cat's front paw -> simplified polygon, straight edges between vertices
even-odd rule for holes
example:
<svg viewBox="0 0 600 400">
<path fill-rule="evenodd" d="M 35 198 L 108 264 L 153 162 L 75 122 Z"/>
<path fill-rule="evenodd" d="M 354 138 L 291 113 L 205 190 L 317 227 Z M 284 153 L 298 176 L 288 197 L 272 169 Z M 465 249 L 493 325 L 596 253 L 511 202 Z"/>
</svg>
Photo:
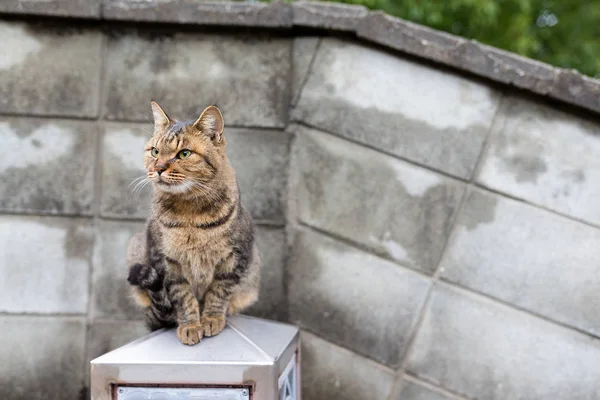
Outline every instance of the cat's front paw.
<svg viewBox="0 0 600 400">
<path fill-rule="evenodd" d="M 200 323 L 202 327 L 202 331 L 204 336 L 208 337 L 217 335 L 225 328 L 226 324 L 226 320 L 225 316 L 221 315 L 207 315 L 201 317 Z"/>
<path fill-rule="evenodd" d="M 177 336 L 181 342 L 186 345 L 194 345 L 198 343 L 202 338 L 203 329 L 203 325 L 199 322 L 189 324 L 179 325 L 177 329 Z"/>
</svg>

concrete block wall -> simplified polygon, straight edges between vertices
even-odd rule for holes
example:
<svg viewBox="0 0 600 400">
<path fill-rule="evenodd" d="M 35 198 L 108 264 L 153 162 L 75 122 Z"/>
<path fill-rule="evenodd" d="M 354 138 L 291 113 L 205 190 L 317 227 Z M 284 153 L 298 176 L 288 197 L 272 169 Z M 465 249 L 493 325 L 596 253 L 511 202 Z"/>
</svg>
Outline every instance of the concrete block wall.
<svg viewBox="0 0 600 400">
<path fill-rule="evenodd" d="M 288 130 L 293 133 L 290 205 L 291 255 L 288 265 L 289 320 L 304 328 L 305 366 L 304 388 L 309 399 L 377 399 L 400 400 L 479 399 L 595 399 L 600 397 L 596 378 L 600 364 L 599 323 L 600 319 L 599 224 L 595 218 L 600 210 L 595 194 L 600 126 L 599 117 L 566 110 L 560 106 L 382 50 L 335 38 L 296 41 L 296 61 L 307 73 L 295 78 L 301 82 Z"/>
<path fill-rule="evenodd" d="M 131 183 L 145 173 L 142 162 L 143 146 L 152 133 L 150 99 L 157 99 L 172 115 L 183 119 L 199 114 L 206 105 L 217 103 L 223 110 L 228 128 L 229 155 L 237 170 L 245 203 L 257 222 L 257 239 L 265 262 L 262 299 L 249 313 L 278 320 L 285 319 L 284 266 L 287 248 L 285 231 L 290 134 L 286 132 L 292 40 L 271 35 L 203 33 L 129 28 L 101 28 L 75 23 L 67 24 L 8 20 L 0 21 L 0 42 L 5 43 L 0 68 L 0 142 L 5 150 L 0 165 L 0 355 L 0 399 L 85 399 L 89 360 L 146 333 L 141 314 L 128 297 L 124 257 L 128 237 L 144 227 L 151 192 L 146 188 L 138 192 Z"/>
<path fill-rule="evenodd" d="M 230 156 L 238 172 L 245 203 L 257 221 L 258 243 L 264 255 L 262 298 L 250 314 L 297 323 L 302 329 L 303 393 L 306 400 L 600 399 L 597 378 L 600 371 L 599 220 L 600 124 L 597 116 L 348 38 L 297 32 L 220 30 L 170 26 L 21 20 L 13 18 L 0 21 L 0 43 L 6 44 L 0 62 L 0 140 L 4 149 L 0 167 L 0 399 L 86 399 L 88 360 L 145 333 L 140 314 L 127 297 L 125 250 L 127 239 L 144 225 L 150 191 L 134 191 L 129 183 L 143 174 L 141 147 L 151 133 L 149 99 L 157 99 L 173 116 L 190 117 L 212 102 L 224 109 Z"/>
</svg>

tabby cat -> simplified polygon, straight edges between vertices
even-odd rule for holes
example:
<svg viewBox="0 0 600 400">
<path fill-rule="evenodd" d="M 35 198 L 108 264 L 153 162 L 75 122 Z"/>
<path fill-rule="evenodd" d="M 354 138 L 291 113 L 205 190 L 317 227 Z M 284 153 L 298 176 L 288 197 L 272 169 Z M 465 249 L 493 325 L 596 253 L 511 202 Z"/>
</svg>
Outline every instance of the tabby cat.
<svg viewBox="0 0 600 400">
<path fill-rule="evenodd" d="M 145 309 L 146 321 L 151 330 L 177 326 L 177 336 L 182 343 L 189 345 L 197 344 L 203 337 L 217 335 L 226 327 L 226 316 L 241 311 L 258 299 L 260 257 L 254 240 L 252 219 L 242 205 L 235 172 L 226 155 L 226 140 L 223 134 L 224 124 L 221 112 L 214 106 L 207 107 L 195 122 L 183 122 L 170 119 L 159 105 L 151 102 L 154 119 L 154 134 L 145 147 L 144 163 L 147 170 L 147 179 L 151 181 L 154 189 L 152 209 L 145 232 L 139 232 L 130 239 L 128 250 L 129 280 L 135 300 Z"/>
</svg>

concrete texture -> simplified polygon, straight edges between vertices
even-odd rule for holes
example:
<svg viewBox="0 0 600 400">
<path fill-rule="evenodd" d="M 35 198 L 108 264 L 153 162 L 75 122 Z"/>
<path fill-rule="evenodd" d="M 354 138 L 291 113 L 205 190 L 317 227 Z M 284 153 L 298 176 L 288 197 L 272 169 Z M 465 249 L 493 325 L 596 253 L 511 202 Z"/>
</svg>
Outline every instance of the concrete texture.
<svg viewBox="0 0 600 400">
<path fill-rule="evenodd" d="M 107 83 L 106 114 L 109 119 L 143 121 L 151 117 L 149 99 L 155 99 L 171 117 L 178 119 L 197 118 L 205 107 L 212 104 L 218 105 L 223 112 L 226 126 L 249 126 L 282 127 L 286 124 L 287 105 L 289 98 L 288 81 L 291 71 L 291 41 L 266 35 L 228 35 L 139 31 L 117 31 L 110 35 L 107 46 Z M 239 96 L 242 91 L 245 95 Z"/>
<path fill-rule="evenodd" d="M 285 320 L 287 316 L 287 305 L 286 294 L 284 290 L 285 284 L 285 261 L 287 250 L 285 234 L 284 229 L 264 226 L 258 226 L 255 231 L 255 236 L 262 260 L 261 279 L 261 284 L 258 302 L 242 313 L 259 317 L 278 320 Z"/>
<path fill-rule="evenodd" d="M 466 294 L 441 286 L 435 290 L 430 307 L 425 316 L 423 325 L 417 338 L 414 351 L 409 360 L 408 369 L 418 376 L 471 398 L 498 400 L 522 398 L 530 400 L 555 399 L 574 399 L 589 400 L 598 398 L 600 394 L 596 379 L 600 371 L 600 341 L 590 338 L 497 304 L 489 300 Z"/>
<path fill-rule="evenodd" d="M 505 100 L 502 115 L 495 130 L 487 156 L 477 180 L 483 185 L 529 201 L 562 213 L 600 225 L 600 203 L 596 200 L 600 195 L 600 144 L 598 137 L 600 133 L 600 124 L 597 119 L 584 119 L 564 112 L 559 109 L 516 98 L 510 98 Z"/>
<path fill-rule="evenodd" d="M 129 283 L 127 282 L 128 270 L 125 258 L 128 240 L 133 234 L 144 229 L 145 224 L 141 222 L 109 221 L 101 221 L 96 227 L 96 242 L 94 248 L 94 265 L 92 277 L 91 314 L 94 318 L 133 319 L 143 320 L 143 313 L 129 297 Z"/>
<path fill-rule="evenodd" d="M 296 1 L 291 4 L 281 1 L 269 3 L 257 2 L 174 0 L 17 0 L 0 4 L 0 13 L 17 14 L 33 14 L 53 16 L 81 16 L 93 19 L 100 17 L 107 21 L 121 20 L 184 24 L 194 26 L 220 26 L 289 29 L 298 27 L 316 29 L 321 33 L 331 31 L 345 31 L 373 44 L 405 53 L 506 85 L 511 85 L 596 112 L 600 111 L 600 80 L 585 76 L 575 71 L 558 68 L 469 40 L 389 16 L 380 11 L 367 11 L 363 6 L 330 4 L 326 2 L 306 1 Z"/>
<path fill-rule="evenodd" d="M 409 381 L 403 384 L 402 390 L 399 396 L 396 400 L 448 400 L 452 398 L 447 397 L 437 392 L 431 390 L 425 387 Z"/>
<path fill-rule="evenodd" d="M 88 278 L 91 265 L 91 255 L 94 243 L 93 231 L 88 220 L 47 217 L 1 215 L 0 220 L 0 281 L 2 285 L 0 292 L 0 312 L 23 313 L 44 313 L 83 314 L 87 312 L 88 292 Z"/>
<path fill-rule="evenodd" d="M 85 338 L 85 318 L 51 317 L 0 316 L 0 333 L 2 344 L 2 361 L 0 365 L 0 397 L 4 400 L 49 400 L 78 399 L 83 394 Z"/>
<path fill-rule="evenodd" d="M 142 321 L 102 321 L 94 321 L 88 328 L 88 344 L 86 356 L 86 374 L 89 375 L 90 369 L 89 361 L 106 353 L 122 346 L 149 333 L 149 331 Z"/>
<path fill-rule="evenodd" d="M 471 176 L 498 105 L 499 94 L 488 87 L 417 63 L 402 59 L 385 52 L 357 45 L 351 42 L 334 39 L 322 39 L 313 67 L 293 114 L 294 118 L 315 127 L 343 136 L 352 140 L 461 178 L 467 178 Z M 373 65 L 377 65 L 377 73 L 373 72 Z"/>
<path fill-rule="evenodd" d="M 0 160 L 0 210 L 9 212 L 30 213 L 91 215 L 94 195 L 94 174 L 96 162 L 95 146 L 97 138 L 97 127 L 94 123 L 63 120 L 18 118 L 0 118 L 0 140 L 6 148 L 10 149 Z"/>
<path fill-rule="evenodd" d="M 394 378 L 392 371 L 382 367 L 366 359 L 356 355 L 351 352 L 331 344 L 310 333 L 302 332 L 301 336 L 302 352 L 302 371 L 301 375 L 303 391 L 302 399 L 354 400 L 375 399 L 386 399 L 390 392 Z"/>
<path fill-rule="evenodd" d="M 0 112 L 35 115 L 85 117 L 95 117 L 97 113 L 100 66 L 101 34 L 97 31 L 77 26 L 45 23 L 29 24 L 17 21 L 0 21 L 0 43 L 4 43 L 0 63 Z"/>
<path fill-rule="evenodd" d="M 298 99 L 301 91 L 309 72 L 317 49 L 320 42 L 320 37 L 309 36 L 295 38 L 293 44 L 292 62 L 291 98 L 292 100 L 291 105 L 296 105 Z"/>
<path fill-rule="evenodd" d="M 0 13 L 42 15 L 66 17 L 75 17 L 96 18 L 100 18 L 100 9 L 102 0 L 9 0 L 0 2 Z"/>
<path fill-rule="evenodd" d="M 307 231 L 297 232 L 289 265 L 289 283 L 290 321 L 318 334 L 327 339 L 391 367 L 397 367 L 404 352 L 413 326 L 422 306 L 430 282 L 420 275 L 321 235 Z"/>
<path fill-rule="evenodd" d="M 450 228 L 452 219 L 463 192 L 463 185 L 435 173 L 320 132 L 297 126 L 295 146 L 297 161 L 294 173 L 298 175 L 298 188 L 296 193 L 300 220 L 317 228 L 348 239 L 368 248 L 385 257 L 399 262 L 404 265 L 431 273 L 437 265 Z"/>
<path fill-rule="evenodd" d="M 457 221 L 457 227 L 441 266 L 444 278 L 563 323 L 600 336 L 600 322 L 597 317 L 600 310 L 600 296 L 595 295 L 600 284 L 598 269 L 600 259 L 596 246 L 600 241 L 600 232 L 596 229 L 515 201 L 474 190 L 469 197 L 462 212 Z"/>
<path fill-rule="evenodd" d="M 255 3 L 251 4 L 238 2 L 183 0 L 104 0 L 103 16 L 110 19 L 142 21 L 169 22 L 210 25 L 250 26 L 255 27 L 287 27 L 292 25 L 292 13 L 289 7 L 281 2 L 267 3 Z"/>
<path fill-rule="evenodd" d="M 228 141 L 228 147 L 227 154 L 236 172 L 242 195 L 242 200 L 245 206 L 255 219 L 283 225 L 285 223 L 287 176 L 286 168 L 288 163 L 289 141 L 289 135 L 285 132 L 277 130 L 237 129 L 226 129 L 225 135 Z"/>
<path fill-rule="evenodd" d="M 293 22 L 295 26 L 324 28 L 333 30 L 346 31 L 355 31 L 362 18 L 366 17 L 368 13 L 368 9 L 363 6 L 356 6 L 344 4 L 334 3 L 307 1 L 296 1 L 292 3 Z"/>
</svg>

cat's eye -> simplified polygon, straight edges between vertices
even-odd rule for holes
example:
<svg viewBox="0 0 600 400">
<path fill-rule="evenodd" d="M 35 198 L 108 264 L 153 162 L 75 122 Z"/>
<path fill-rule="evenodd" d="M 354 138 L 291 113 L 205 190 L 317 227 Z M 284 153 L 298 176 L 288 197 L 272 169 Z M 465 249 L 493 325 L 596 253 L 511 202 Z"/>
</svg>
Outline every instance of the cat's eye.
<svg viewBox="0 0 600 400">
<path fill-rule="evenodd" d="M 151 155 L 156 158 L 158 156 L 159 152 L 157 148 L 153 147 L 151 150 Z"/>
<path fill-rule="evenodd" d="M 184 159 L 190 156 L 192 152 L 190 150 L 184 149 L 185 150 L 181 150 L 178 154 L 177 157 L 181 159 Z"/>
</svg>

